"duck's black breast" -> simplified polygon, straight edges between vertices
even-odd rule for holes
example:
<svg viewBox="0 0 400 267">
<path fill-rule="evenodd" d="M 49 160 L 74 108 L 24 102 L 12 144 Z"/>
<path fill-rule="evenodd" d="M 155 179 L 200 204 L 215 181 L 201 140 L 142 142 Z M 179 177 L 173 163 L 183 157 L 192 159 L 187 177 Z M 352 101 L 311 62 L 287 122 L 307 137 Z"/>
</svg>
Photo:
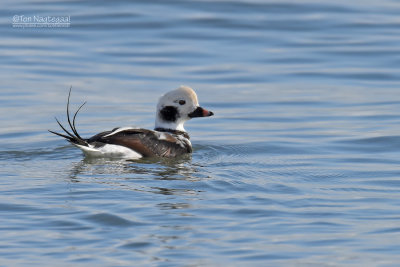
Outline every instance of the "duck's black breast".
<svg viewBox="0 0 400 267">
<path fill-rule="evenodd" d="M 145 157 L 151 157 L 155 156 L 166 157 L 174 157 L 193 152 L 189 139 L 183 135 L 149 130 L 145 129 L 123 128 L 117 128 L 113 130 L 100 133 L 88 139 L 87 142 L 96 147 L 100 147 L 109 144 L 124 146 L 135 151 Z"/>
</svg>

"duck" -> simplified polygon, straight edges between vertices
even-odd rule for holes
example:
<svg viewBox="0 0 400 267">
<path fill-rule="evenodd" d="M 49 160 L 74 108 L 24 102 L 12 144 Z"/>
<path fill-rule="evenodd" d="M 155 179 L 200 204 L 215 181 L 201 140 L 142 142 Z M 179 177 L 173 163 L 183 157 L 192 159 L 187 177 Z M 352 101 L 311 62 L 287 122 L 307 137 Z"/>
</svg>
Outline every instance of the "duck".
<svg viewBox="0 0 400 267">
<path fill-rule="evenodd" d="M 160 97 L 156 109 L 156 114 L 154 130 L 134 127 L 118 127 L 108 131 L 101 132 L 89 138 L 82 138 L 77 131 L 75 123 L 77 115 L 86 102 L 85 102 L 77 109 L 72 118 L 69 111 L 71 92 L 71 87 L 68 96 L 66 112 L 69 130 L 61 124 L 59 120 L 55 118 L 63 133 L 47 130 L 51 133 L 64 138 L 70 143 L 83 151 L 84 154 L 89 157 L 113 157 L 133 159 L 138 159 L 146 157 L 158 157 L 173 158 L 192 153 L 193 150 L 189 135 L 184 128 L 184 123 L 194 118 L 207 117 L 214 116 L 214 113 L 200 106 L 197 95 L 193 89 L 187 86 L 181 86 L 178 88 L 168 92 Z"/>
</svg>

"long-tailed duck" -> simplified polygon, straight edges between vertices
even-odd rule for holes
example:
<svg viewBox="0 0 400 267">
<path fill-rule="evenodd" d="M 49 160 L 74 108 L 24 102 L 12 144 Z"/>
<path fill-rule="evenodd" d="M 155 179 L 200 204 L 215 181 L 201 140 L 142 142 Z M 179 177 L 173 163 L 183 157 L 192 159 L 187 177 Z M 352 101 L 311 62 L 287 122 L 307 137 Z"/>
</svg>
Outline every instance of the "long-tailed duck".
<svg viewBox="0 0 400 267">
<path fill-rule="evenodd" d="M 144 157 L 174 157 L 192 152 L 192 148 L 189 136 L 184 127 L 184 123 L 192 118 L 199 117 L 209 117 L 214 113 L 199 106 L 197 96 L 192 88 L 186 86 L 182 86 L 163 95 L 159 100 L 157 107 L 155 126 L 155 130 L 150 130 L 130 127 L 116 128 L 110 131 L 101 132 L 87 139 L 81 137 L 76 130 L 75 121 L 77 114 L 86 102 L 81 105 L 77 110 L 74 115 L 71 123 L 71 117 L 69 111 L 69 107 L 71 88 L 69 92 L 67 104 L 67 118 L 71 131 L 67 130 L 56 118 L 57 123 L 65 133 L 61 134 L 50 130 L 48 131 L 66 139 L 71 143 L 81 149 L 85 154 L 89 156 L 120 157 L 132 159 L 136 159 Z"/>
</svg>

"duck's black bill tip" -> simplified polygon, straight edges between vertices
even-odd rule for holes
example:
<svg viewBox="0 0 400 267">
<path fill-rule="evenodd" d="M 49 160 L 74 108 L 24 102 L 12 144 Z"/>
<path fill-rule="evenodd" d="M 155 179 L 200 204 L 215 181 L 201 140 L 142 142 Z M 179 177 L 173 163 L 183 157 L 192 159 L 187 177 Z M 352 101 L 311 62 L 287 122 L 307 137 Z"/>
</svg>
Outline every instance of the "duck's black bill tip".
<svg viewBox="0 0 400 267">
<path fill-rule="evenodd" d="M 207 117 L 212 116 L 215 114 L 211 111 L 209 111 L 201 107 L 197 107 L 193 112 L 188 115 L 190 118 L 201 117 Z"/>
</svg>

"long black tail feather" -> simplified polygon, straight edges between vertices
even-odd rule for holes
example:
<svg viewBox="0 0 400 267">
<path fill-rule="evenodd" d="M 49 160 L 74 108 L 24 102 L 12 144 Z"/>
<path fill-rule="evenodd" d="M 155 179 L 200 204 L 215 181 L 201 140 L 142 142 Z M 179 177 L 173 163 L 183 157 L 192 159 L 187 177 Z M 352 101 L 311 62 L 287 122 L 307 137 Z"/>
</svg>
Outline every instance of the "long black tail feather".
<svg viewBox="0 0 400 267">
<path fill-rule="evenodd" d="M 81 137 L 78 133 L 76 129 L 75 123 L 76 117 L 79 112 L 81 109 L 86 103 L 85 101 L 77 110 L 74 115 L 71 123 L 69 108 L 70 100 L 71 93 L 72 87 L 70 87 L 67 103 L 67 118 L 70 129 L 71 129 L 72 133 L 68 130 L 61 124 L 57 118 L 55 118 L 57 123 L 66 134 L 62 134 L 54 131 L 48 130 L 49 132 L 64 138 L 68 140 L 70 142 L 76 144 L 87 146 L 88 144 L 85 139 Z"/>
</svg>

